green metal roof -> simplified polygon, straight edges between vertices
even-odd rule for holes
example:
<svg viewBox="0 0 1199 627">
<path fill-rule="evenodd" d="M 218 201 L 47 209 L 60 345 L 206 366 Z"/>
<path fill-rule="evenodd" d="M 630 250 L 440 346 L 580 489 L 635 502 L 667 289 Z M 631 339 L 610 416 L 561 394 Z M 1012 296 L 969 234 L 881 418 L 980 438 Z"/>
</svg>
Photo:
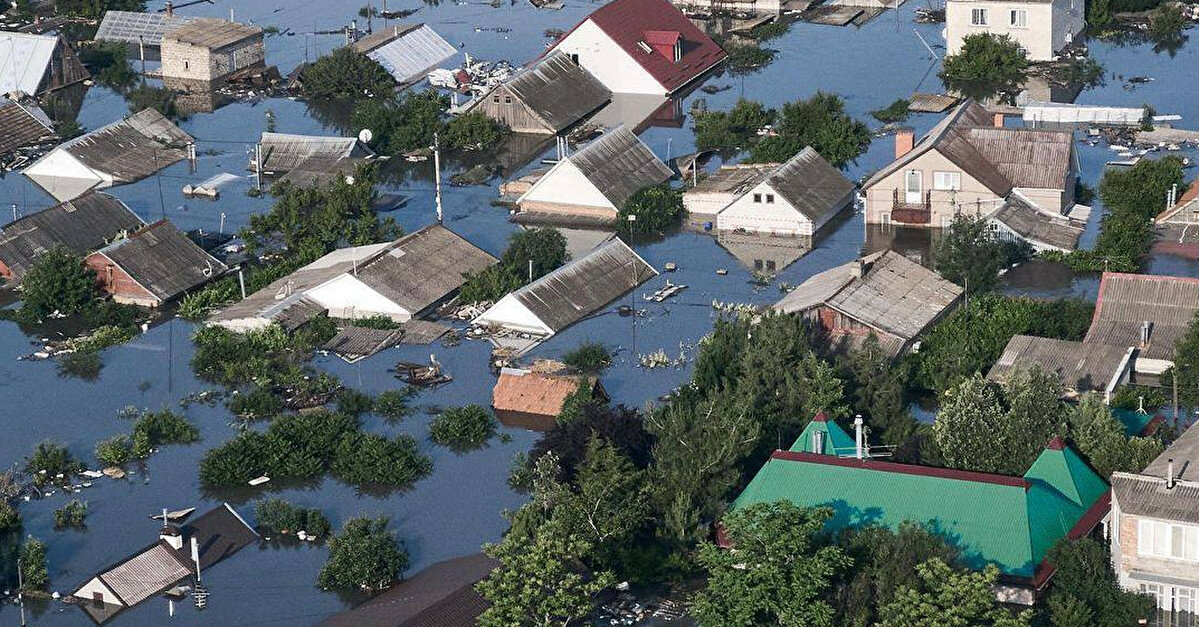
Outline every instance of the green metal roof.
<svg viewBox="0 0 1199 627">
<path fill-rule="evenodd" d="M 829 420 L 826 414 L 819 413 L 808 424 L 789 450 L 794 452 L 821 453 L 828 455 L 852 455 L 856 449 L 856 441 L 833 421 Z M 823 432 L 823 451 L 815 451 L 813 436 L 817 432 Z"/>
<path fill-rule="evenodd" d="M 828 524 L 829 532 L 872 523 L 894 529 L 906 520 L 924 523 L 945 536 L 962 550 L 965 564 L 977 568 L 992 562 L 1010 576 L 1033 578 L 1048 549 L 1074 527 L 1088 510 L 1107 493 L 1108 485 L 1073 452 L 1057 441 L 1044 451 L 1024 478 L 879 461 L 850 459 L 799 451 L 776 451 L 733 504 L 734 509 L 758 503 L 786 500 L 803 507 L 829 506 L 836 515 Z"/>
<path fill-rule="evenodd" d="M 1131 409 L 1126 409 L 1113 407 L 1111 410 L 1114 417 L 1123 424 L 1125 431 L 1125 435 L 1129 437 L 1139 436 L 1145 434 L 1146 430 L 1156 419 L 1158 415 Z"/>
</svg>

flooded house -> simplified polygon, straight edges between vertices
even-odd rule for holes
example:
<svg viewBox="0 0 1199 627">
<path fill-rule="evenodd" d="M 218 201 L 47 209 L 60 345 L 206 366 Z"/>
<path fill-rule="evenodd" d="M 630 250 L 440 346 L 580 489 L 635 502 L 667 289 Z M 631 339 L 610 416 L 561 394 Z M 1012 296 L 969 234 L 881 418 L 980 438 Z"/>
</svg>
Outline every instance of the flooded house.
<svg viewBox="0 0 1199 627">
<path fill-rule="evenodd" d="M 541 370 L 535 363 L 534 368 L 503 368 L 492 393 L 492 406 L 499 421 L 506 426 L 542 431 L 554 426 L 568 398 L 582 389 L 589 395 L 589 399 L 608 399 L 599 377 Z"/>
<path fill-rule="evenodd" d="M 833 534 L 868 523 L 896 530 L 906 522 L 929 524 L 960 550 L 966 567 L 979 570 L 992 563 L 1002 572 L 994 592 L 1001 601 L 1031 606 L 1056 569 L 1046 558 L 1050 547 L 1063 538 L 1075 539 L 1092 533 L 1109 513 L 1110 498 L 1109 485 L 1073 450 L 1057 437 L 1051 440 L 1022 477 L 892 462 L 874 457 L 863 433 L 858 430 L 853 438 L 833 422 L 818 416 L 819 430 L 810 425 L 788 450 L 776 450 L 731 506 L 733 510 L 783 500 L 800 507 L 829 507 L 835 510 L 827 531 Z"/>
<path fill-rule="evenodd" d="M 1173 366 L 1176 344 L 1184 336 L 1199 310 L 1199 278 L 1105 272 L 1101 279 L 1094 314 L 1084 342 L 1121 347 L 1136 347 L 1135 373 L 1146 376 L 1150 381 Z"/>
<path fill-rule="evenodd" d="M 476 624 L 476 619 L 491 605 L 475 589 L 475 585 L 501 564 L 481 552 L 436 563 L 355 608 L 341 612 L 320 623 L 321 627 L 471 627 Z"/>
<path fill-rule="evenodd" d="M 607 132 L 575 153 L 565 157 L 531 185 L 517 200 L 516 204 L 520 212 L 542 216 L 548 221 L 564 218 L 589 221 L 597 225 L 610 225 L 615 219 L 619 210 L 634 193 L 644 187 L 663 183 L 672 177 L 672 171 L 635 135 L 623 126 Z"/>
<path fill-rule="evenodd" d="M 202 89 L 213 87 L 233 75 L 245 70 L 265 67 L 264 33 L 261 28 L 220 19 L 202 18 L 174 28 L 163 35 L 160 47 L 162 77 L 186 82 Z"/>
<path fill-rule="evenodd" d="M 811 237 L 833 218 L 853 203 L 855 185 L 810 147 L 806 147 L 784 164 L 759 164 L 721 167 L 715 174 L 684 194 L 684 203 L 692 222 L 713 222 L 718 231 L 741 231 L 760 234 Z"/>
<path fill-rule="evenodd" d="M 85 264 L 96 273 L 98 286 L 117 302 L 149 307 L 158 307 L 224 274 L 228 269 L 225 264 L 211 256 L 171 223 L 163 219 L 121 238 L 85 257 Z"/>
<path fill-rule="evenodd" d="M 508 126 L 513 132 L 551 135 L 561 133 L 601 107 L 611 99 L 612 93 L 585 69 L 573 62 L 564 53 L 552 52 L 528 68 L 479 97 L 464 113 L 478 111 Z"/>
<path fill-rule="evenodd" d="M 89 193 L 77 198 L 22 217 L 0 228 L 0 276 L 7 281 L 18 281 L 36 262 L 41 255 L 56 248 L 62 248 L 80 256 L 84 256 L 142 227 L 144 222 L 118 199 L 103 193 Z"/>
<path fill-rule="evenodd" d="M 666 95 L 682 90 L 722 62 L 728 56 L 719 45 L 690 21 L 681 11 L 666 0 L 614 0 L 593 12 L 554 43 L 551 49 L 565 54 L 593 75 L 612 92 Z"/>
<path fill-rule="evenodd" d="M 945 34 L 948 54 L 958 54 L 968 36 L 985 33 L 1008 36 L 1023 48 L 1032 62 L 1052 61 L 1059 52 L 1073 43 L 1086 26 L 1083 0 L 1024 0 L 1017 2 L 1006 2 L 1002 0 L 946 0 L 945 5 Z"/>
<path fill-rule="evenodd" d="M 493 345 L 520 353 L 581 320 L 588 317 L 656 275 L 657 271 L 620 239 L 613 239 L 581 258 L 574 260 L 527 285 L 505 296 L 475 319 L 471 326 L 491 332 Z"/>
<path fill-rule="evenodd" d="M 421 317 L 454 295 L 464 282 L 464 274 L 479 272 L 499 261 L 444 226 L 433 224 L 391 242 L 339 249 L 270 284 L 265 288 L 215 314 L 209 322 L 240 332 L 264 328 L 273 323 L 290 331 L 320 315 L 349 319 L 383 316 L 401 323 Z"/>
<path fill-rule="evenodd" d="M 263 132 L 256 148 L 256 156 L 250 159 L 249 169 L 264 176 L 278 177 L 301 187 L 330 182 L 338 173 L 350 173 L 358 164 L 373 160 L 377 156 L 364 142 L 352 137 L 315 136 L 267 132 Z"/>
<path fill-rule="evenodd" d="M 51 120 L 34 100 L 15 100 L 0 96 L 0 160 L 22 148 L 55 142 L 58 138 Z"/>
<path fill-rule="evenodd" d="M 1187 190 L 1170 206 L 1155 217 L 1154 222 L 1159 238 L 1155 246 L 1156 250 L 1184 255 L 1192 258 L 1199 257 L 1199 183 L 1192 182 Z"/>
<path fill-rule="evenodd" d="M 1035 368 L 1058 379 L 1064 396 L 1069 399 L 1074 399 L 1088 392 L 1098 392 L 1108 402 L 1117 387 L 1130 382 L 1135 359 L 1135 348 L 1021 335 L 1011 337 L 1000 357 L 987 374 L 987 380 L 1005 384 L 1017 370 Z"/>
<path fill-rule="evenodd" d="M 1004 225 L 1005 232 L 1020 235 L 1037 245 L 1039 234 L 1024 222 L 1030 219 L 1050 230 L 1059 222 L 1075 220 L 1074 188 L 1077 175 L 1072 132 L 1003 127 L 1003 114 L 992 114 L 971 99 L 958 106 L 917 143 L 911 130 L 901 129 L 895 136 L 895 160 L 864 182 L 865 220 L 869 224 L 947 227 L 958 213 L 989 218 Z M 1002 212 L 1011 202 L 1028 206 Z"/>
<path fill-rule="evenodd" d="M 1108 527 L 1112 564 L 1120 585 L 1126 589 L 1151 596 L 1160 611 L 1178 613 L 1172 617 L 1159 617 L 1159 622 L 1150 624 L 1187 625 L 1199 610 L 1199 481 L 1199 429 L 1189 428 L 1141 472 L 1115 472 L 1111 479 L 1111 515 Z"/>
<path fill-rule="evenodd" d="M 921 335 L 962 301 L 963 289 L 893 250 L 873 254 L 817 274 L 802 283 L 772 307 L 777 311 L 802 315 L 820 334 L 829 351 L 840 352 L 855 348 L 872 336 L 889 356 L 898 357 L 916 347 Z"/>
<path fill-rule="evenodd" d="M 438 67 L 457 54 L 457 49 L 426 24 L 399 24 L 385 27 L 350 44 L 352 49 L 376 61 L 389 72 L 400 86 L 407 86 L 424 79 L 430 71 Z"/>
<path fill-rule="evenodd" d="M 24 170 L 24 174 L 58 200 L 70 200 L 86 192 L 137 181 L 154 174 L 168 166 L 189 157 L 194 158 L 194 139 L 153 108 L 147 108 L 126 118 L 80 136 L 63 143 Z"/>
<path fill-rule="evenodd" d="M 94 37 L 98 41 L 128 44 L 131 52 L 139 55 L 143 53 L 142 49 L 148 47 L 156 50 L 160 47 L 165 34 L 202 18 L 191 16 L 175 14 L 173 10 L 152 13 L 112 10 L 105 12 Z"/>
<path fill-rule="evenodd" d="M 124 611 L 200 577 L 201 573 L 246 547 L 257 542 L 259 536 L 229 504 L 226 503 L 181 526 L 168 523 L 161 529 L 158 540 L 127 558 L 102 570 L 71 594 L 77 605 L 96 623 L 105 623 Z"/>
<path fill-rule="evenodd" d="M 6 31 L 0 31 L 0 95 L 18 93 L 35 97 L 40 97 L 82 82 L 91 77 L 71 48 L 62 37 L 53 35 L 38 35 Z"/>
</svg>

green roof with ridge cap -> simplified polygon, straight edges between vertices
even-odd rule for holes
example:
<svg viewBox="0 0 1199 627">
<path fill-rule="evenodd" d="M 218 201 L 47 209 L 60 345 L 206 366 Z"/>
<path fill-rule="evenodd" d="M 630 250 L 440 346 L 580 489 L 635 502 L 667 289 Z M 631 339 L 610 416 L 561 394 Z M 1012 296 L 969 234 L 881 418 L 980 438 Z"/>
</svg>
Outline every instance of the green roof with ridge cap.
<svg viewBox="0 0 1199 627">
<path fill-rule="evenodd" d="M 820 453 L 827 455 L 839 455 L 846 456 L 854 454 L 856 450 L 856 443 L 853 436 L 848 435 L 836 422 L 829 420 L 825 412 L 819 412 L 808 424 L 789 450 L 793 452 Z M 813 434 L 817 432 L 824 432 L 822 451 L 814 451 Z"/>
</svg>

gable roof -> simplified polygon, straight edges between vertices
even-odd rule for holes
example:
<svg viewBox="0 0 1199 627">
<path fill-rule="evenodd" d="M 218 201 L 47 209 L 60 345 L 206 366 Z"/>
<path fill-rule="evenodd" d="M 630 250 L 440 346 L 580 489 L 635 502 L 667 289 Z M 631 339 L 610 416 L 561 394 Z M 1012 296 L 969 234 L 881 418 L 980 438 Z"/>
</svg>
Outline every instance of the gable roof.
<svg viewBox="0 0 1199 627">
<path fill-rule="evenodd" d="M 963 560 L 974 569 L 993 562 L 1007 576 L 1033 580 L 1038 587 L 1049 576 L 1043 560 L 1050 547 L 1061 537 L 1081 535 L 1097 524 L 1108 509 L 1108 485 L 1068 449 L 1052 442 L 1023 477 L 1018 477 L 793 451 L 776 451 L 732 505 L 736 508 L 785 499 L 801 507 L 826 506 L 835 510 L 826 527 L 832 532 L 873 523 L 894 529 L 906 521 L 926 524 L 963 550 Z"/>
<path fill-rule="evenodd" d="M 481 552 L 436 563 L 356 608 L 337 614 L 320 623 L 327 627 L 464 627 L 474 625 L 476 619 L 489 605 L 474 589 L 473 585 L 487 576 L 499 563 Z"/>
<path fill-rule="evenodd" d="M 162 38 L 168 32 L 201 18 L 176 14 L 168 16 L 164 13 L 151 13 L 108 10 L 105 14 L 94 37 L 95 41 L 109 41 L 136 44 L 143 42 L 148 46 L 156 47 L 161 45 Z"/>
<path fill-rule="evenodd" d="M 238 43 L 249 38 L 261 38 L 264 32 L 260 27 L 214 18 L 200 18 L 167 31 L 163 38 L 175 42 L 215 50 Z"/>
<path fill-rule="evenodd" d="M 990 217 L 999 222 L 1022 238 L 1034 244 L 1063 251 L 1071 251 L 1076 249 L 1080 238 L 1085 228 L 1085 224 L 1060 215 L 1055 216 L 1039 210 L 1023 200 L 1014 193 L 1003 206 Z"/>
<path fill-rule="evenodd" d="M 1126 359 L 1129 348 L 1092 343 L 1078 342 L 1024 335 L 1016 335 L 1011 338 L 1000 357 L 987 374 L 987 379 L 1004 383 L 1016 370 L 1037 367 L 1044 373 L 1057 376 L 1065 391 L 1074 391 L 1080 393 L 1093 390 L 1106 391 L 1129 364 Z"/>
<path fill-rule="evenodd" d="M 97 576 L 121 601 L 125 606 L 133 606 L 173 586 L 177 582 L 191 574 L 192 568 L 188 561 L 175 550 L 165 541 L 161 540 Z"/>
<path fill-rule="evenodd" d="M 666 0 L 614 0 L 593 12 L 558 41 L 562 41 L 584 22 L 591 21 L 632 58 L 668 92 L 673 92 L 691 82 L 722 61 L 727 55 L 719 45 L 699 29 L 678 9 Z M 652 44 L 664 45 L 671 38 L 677 38 L 682 49 L 682 56 L 677 62 Z M 669 42 L 670 48 L 676 44 Z"/>
<path fill-rule="evenodd" d="M 781 165 L 776 163 L 742 163 L 721 165 L 716 171 L 699 180 L 697 185 L 686 190 L 684 196 L 688 196 L 708 194 L 729 194 L 735 197 L 740 197 L 771 175 Z"/>
<path fill-rule="evenodd" d="M 52 122 L 41 108 L 34 102 L 19 102 L 0 96 L 0 155 L 5 155 L 19 148 L 58 139 Z"/>
<path fill-rule="evenodd" d="M 991 114 L 973 100 L 966 100 L 943 119 L 908 152 L 869 178 L 862 186 L 867 189 L 932 150 L 939 152 L 998 196 L 1006 197 L 1013 187 L 1049 189 L 1062 189 L 1072 168 L 1073 134 L 1068 131 L 1037 130 L 1018 128 L 996 128 Z"/>
<path fill-rule="evenodd" d="M 380 30 L 351 44 L 352 49 L 367 56 L 379 63 L 402 85 L 419 81 L 432 69 L 456 54 L 458 50 L 426 24 L 398 24 Z"/>
<path fill-rule="evenodd" d="M 850 455 L 856 453 L 856 443 L 853 437 L 849 435 L 835 422 L 829 419 L 825 412 L 819 412 L 808 424 L 795 441 L 789 450 L 793 452 L 813 453 L 826 455 L 841 456 Z M 814 434 L 823 433 L 821 450 L 816 450 Z"/>
<path fill-rule="evenodd" d="M 596 378 L 576 375 L 554 374 L 516 368 L 503 368 L 493 389 L 492 406 L 498 413 L 506 411 L 555 417 L 559 415 L 567 398 L 577 390 L 581 381 L 585 381 L 594 386 Z"/>
<path fill-rule="evenodd" d="M 374 157 L 375 153 L 367 146 L 354 137 L 315 136 L 283 133 L 263 132 L 260 139 L 262 166 L 263 172 L 279 174 L 303 167 L 310 160 L 324 161 L 323 168 L 344 159 Z M 251 163 L 252 169 L 256 165 Z"/>
<path fill-rule="evenodd" d="M 1179 197 L 1173 206 L 1166 209 L 1155 218 L 1155 222 L 1159 224 L 1168 222 L 1185 208 L 1190 208 L 1195 211 L 1199 211 L 1199 180 L 1193 180 L 1189 185 L 1188 189 Z"/>
<path fill-rule="evenodd" d="M 207 253 L 165 218 L 94 253 L 104 256 L 130 276 L 133 280 L 160 300 L 167 301 L 226 272 L 227 266 Z"/>
<path fill-rule="evenodd" d="M 143 225 L 143 221 L 118 199 L 103 193 L 89 193 L 80 197 L 23 217 L 0 228 L 0 260 L 16 278 L 20 278 L 33 264 L 41 254 L 60 246 L 80 255 L 85 255 L 105 245 L 125 232 L 134 231 Z"/>
<path fill-rule="evenodd" d="M 1092 322 L 1084 341 L 1123 347 L 1137 346 L 1139 350 L 1139 356 L 1151 359 L 1173 360 L 1177 341 L 1183 336 L 1199 310 L 1199 278 L 1105 272 L 1102 276 Z M 1150 322 L 1149 344 L 1141 346 L 1141 331 L 1144 320 Z"/>
<path fill-rule="evenodd" d="M 674 174 L 639 138 L 623 125 L 607 132 L 565 159 L 572 164 L 618 209 L 631 195 L 643 187 L 659 184 L 669 179 Z M 541 180 L 549 179 L 552 172 Z"/>
<path fill-rule="evenodd" d="M 853 192 L 855 185 L 811 147 L 807 146 L 796 155 L 773 171 L 765 178 L 768 185 L 813 223 L 818 223 L 828 215 L 842 209 L 845 198 Z"/>
<path fill-rule="evenodd" d="M 1113 473 L 1112 481 L 1113 495 L 1122 513 L 1195 524 L 1199 524 L 1199 428 L 1189 427 L 1147 467 L 1139 473 Z M 1175 480 L 1174 487 L 1167 489 L 1165 479 L 1172 460 Z"/>
<path fill-rule="evenodd" d="M 612 97 L 611 92 L 585 69 L 573 62 L 564 53 L 552 52 L 503 84 L 512 95 L 526 106 L 552 130 L 561 131 L 600 107 Z"/>
<path fill-rule="evenodd" d="M 6 31 L 0 31 L 0 94 L 19 92 L 32 96 L 37 95 L 44 78 L 51 65 L 59 40 L 58 36 L 46 35 L 37 35 Z"/>
</svg>

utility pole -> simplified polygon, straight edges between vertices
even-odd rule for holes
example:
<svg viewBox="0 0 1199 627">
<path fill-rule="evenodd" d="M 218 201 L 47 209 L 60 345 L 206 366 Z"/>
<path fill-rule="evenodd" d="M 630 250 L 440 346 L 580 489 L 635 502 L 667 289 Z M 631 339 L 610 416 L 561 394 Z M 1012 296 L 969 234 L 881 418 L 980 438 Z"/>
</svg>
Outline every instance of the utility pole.
<svg viewBox="0 0 1199 627">
<path fill-rule="evenodd" d="M 440 225 L 443 221 L 441 182 L 439 142 L 438 132 L 434 132 L 434 147 L 435 185 L 435 196 L 437 220 Z"/>
<path fill-rule="evenodd" d="M 635 295 L 637 284 L 637 266 L 635 261 L 630 260 L 630 266 L 632 273 L 632 283 L 633 287 L 630 291 L 630 306 L 631 310 L 630 319 L 631 320 L 633 359 L 638 359 L 636 340 L 636 316 L 637 318 Z M 633 245 L 637 215 L 631 212 L 627 217 L 629 223 L 630 239 L 630 250 Z"/>
<path fill-rule="evenodd" d="M 17 563 L 18 587 L 18 601 L 20 608 L 20 623 L 22 627 L 26 626 L 26 621 L 23 602 L 23 576 L 22 559 L 18 556 Z"/>
</svg>

